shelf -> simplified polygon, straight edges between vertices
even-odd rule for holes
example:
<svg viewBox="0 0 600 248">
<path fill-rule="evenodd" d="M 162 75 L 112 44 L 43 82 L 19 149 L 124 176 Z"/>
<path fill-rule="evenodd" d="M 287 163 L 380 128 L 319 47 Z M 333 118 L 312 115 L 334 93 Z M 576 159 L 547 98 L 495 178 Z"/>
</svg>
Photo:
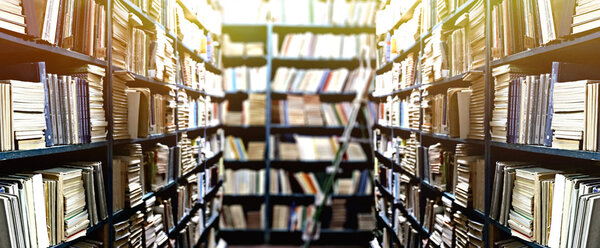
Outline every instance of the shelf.
<svg viewBox="0 0 600 248">
<path fill-rule="evenodd" d="M 252 67 L 256 67 L 265 66 L 267 63 L 267 57 L 265 56 L 224 56 L 226 55 L 222 56 L 222 60 L 224 67 L 228 68 L 229 67 L 245 66 Z"/>
<path fill-rule="evenodd" d="M 414 85 L 397 90 L 394 91 L 389 93 L 376 95 L 372 94 L 369 95 L 369 100 L 374 101 L 385 101 L 388 96 L 392 96 L 405 95 L 410 94 L 413 90 L 418 89 L 419 89 L 421 85 L 420 84 L 416 84 Z"/>
<path fill-rule="evenodd" d="M 218 225 L 220 216 L 220 213 L 216 213 L 218 214 L 211 216 L 209 220 L 205 224 L 204 228 L 202 231 L 195 247 L 199 247 L 200 243 L 205 240 L 210 232 L 208 231 Z"/>
<path fill-rule="evenodd" d="M 388 189 L 383 186 L 379 180 L 375 180 L 375 184 L 376 186 L 379 190 L 383 197 L 387 199 L 392 202 L 395 202 L 396 199 L 394 197 L 392 193 Z"/>
<path fill-rule="evenodd" d="M 18 150 L 12 151 L 0 152 L 0 161 L 28 158 L 42 156 L 54 155 L 73 152 L 89 150 L 102 148 L 106 148 L 108 145 L 108 141 L 97 142 L 88 144 L 66 145 L 60 145 L 49 147 L 37 149 L 25 150 Z"/>
<path fill-rule="evenodd" d="M 234 160 L 236 161 L 229 160 L 225 160 L 224 163 L 224 167 L 228 169 L 235 169 L 233 170 L 242 169 L 247 169 L 258 170 L 266 168 L 266 164 L 265 161 L 240 161 Z"/>
<path fill-rule="evenodd" d="M 397 163 L 389 158 L 386 157 L 378 151 L 375 151 L 374 153 L 379 162 L 383 163 L 386 167 L 390 168 L 407 176 L 411 179 L 411 182 L 420 182 L 420 178 L 410 173 L 403 168 Z"/>
<path fill-rule="evenodd" d="M 413 229 L 417 230 L 420 234 L 426 237 L 429 237 L 429 232 L 427 228 L 423 227 L 416 217 L 413 214 L 409 213 L 403 203 L 394 203 L 394 205 L 400 209 L 402 213 L 408 221 L 413 228 Z"/>
<path fill-rule="evenodd" d="M 284 169 L 291 172 L 300 171 L 326 171 L 328 166 L 332 166 L 332 161 L 302 161 L 280 160 L 270 160 L 270 168 L 279 169 Z M 349 171 L 358 170 L 368 170 L 373 168 L 373 161 L 359 161 L 355 162 L 347 161 L 343 161 L 340 163 L 340 167 L 343 171 L 345 169 Z"/>
<path fill-rule="evenodd" d="M 228 245 L 244 245 L 246 246 L 251 244 L 256 245 L 263 245 L 265 242 L 264 238 L 266 230 L 264 229 L 237 229 L 229 228 L 225 229 L 221 228 L 219 231 L 219 236 L 226 241 Z"/>
<path fill-rule="evenodd" d="M 310 194 L 288 194 L 284 195 L 280 194 L 272 194 L 269 196 L 270 200 L 270 204 L 279 204 L 290 205 L 294 203 L 297 205 L 303 205 L 320 204 L 317 202 L 315 202 L 315 196 Z M 345 199 L 349 202 L 353 202 L 353 204 L 373 204 L 374 196 L 372 195 L 331 195 L 332 199 Z"/>
<path fill-rule="evenodd" d="M 221 74 L 222 72 L 221 70 L 214 65 L 209 61 L 207 61 L 203 58 L 194 50 L 190 48 L 180 40 L 178 38 L 176 41 L 177 48 L 181 51 L 190 55 L 192 59 L 196 60 L 198 62 L 203 62 L 207 70 L 213 73 L 217 74 Z"/>
<path fill-rule="evenodd" d="M 494 67 L 506 64 L 521 64 L 525 65 L 529 64 L 533 64 L 541 66 L 547 66 L 549 72 L 551 63 L 552 61 L 562 61 L 567 62 L 571 61 L 578 62 L 597 62 L 597 58 L 600 56 L 600 52 L 597 48 L 600 43 L 600 32 L 594 32 L 585 36 L 575 37 L 568 37 L 563 41 L 555 41 L 555 43 L 510 55 L 503 58 L 491 61 L 491 66 Z"/>
<path fill-rule="evenodd" d="M 175 180 L 171 180 L 167 185 L 165 185 L 156 191 L 150 192 L 147 193 L 143 195 L 142 200 L 145 201 L 155 196 L 160 195 L 169 190 L 176 185 L 176 181 Z"/>
<path fill-rule="evenodd" d="M 406 12 L 402 14 L 401 18 L 399 18 L 395 24 L 387 31 L 390 32 L 398 28 L 402 24 L 409 20 L 413 18 L 415 8 L 421 3 L 421 0 L 412 0 L 414 1 L 410 7 Z"/>
<path fill-rule="evenodd" d="M 206 136 L 211 135 L 215 133 L 220 129 L 224 127 L 223 126 L 222 124 L 217 124 L 219 125 L 213 125 L 206 127 Z"/>
<path fill-rule="evenodd" d="M 354 100 L 356 96 L 357 92 L 346 92 L 336 93 L 322 92 L 318 93 L 298 92 L 271 92 L 272 99 L 286 99 L 287 95 L 318 95 L 322 103 L 323 102 L 350 102 Z"/>
<path fill-rule="evenodd" d="M 376 216 L 378 222 L 381 222 L 382 226 L 387 229 L 391 232 L 390 235 L 391 236 L 393 237 L 393 242 L 399 245 L 402 245 L 398 236 L 395 229 L 392 226 L 392 224 L 388 218 L 384 214 L 380 213 L 379 212 Z"/>
<path fill-rule="evenodd" d="M 266 127 L 264 126 L 246 126 L 238 125 L 234 126 L 230 125 L 224 125 L 223 128 L 226 136 L 228 135 L 232 135 L 238 137 L 244 137 L 246 138 L 251 137 L 264 139 L 264 138 L 266 134 Z"/>
<path fill-rule="evenodd" d="M 207 191 L 203 198 L 204 202 L 207 202 L 211 200 L 215 197 L 217 193 L 223 184 L 223 180 L 219 180 L 217 183 L 217 184 Z"/>
<path fill-rule="evenodd" d="M 311 241 L 311 245 L 335 245 L 336 247 L 342 245 L 348 245 L 365 247 L 372 238 L 372 234 L 371 230 L 365 230 L 345 229 L 341 230 L 327 229 L 321 229 L 319 235 L 319 239 Z M 270 243 L 277 245 L 300 245 L 304 243 L 302 239 L 303 231 L 293 231 L 272 229 L 270 233 L 271 238 Z"/>
<path fill-rule="evenodd" d="M 2 60 L 10 60 L 11 63 L 18 62 L 45 61 L 48 68 L 50 69 L 54 68 L 59 69 L 66 67 L 71 67 L 80 66 L 84 64 L 91 64 L 105 68 L 107 65 L 106 61 L 98 59 L 93 57 L 52 45 L 43 41 L 34 41 L 33 38 L 27 37 L 21 34 L 11 33 L 4 33 L 9 31 L 3 31 L 0 34 L 0 47 L 2 47 L 0 53 L 4 59 Z M 52 72 L 52 70 L 48 70 L 48 72 Z"/>
<path fill-rule="evenodd" d="M 178 237 L 179 234 L 181 230 L 183 230 L 194 215 L 202 206 L 202 204 L 197 202 L 196 202 L 190 211 L 186 214 L 177 222 L 175 226 L 170 229 L 168 233 L 168 237 L 173 239 L 174 238 Z"/>
<path fill-rule="evenodd" d="M 153 141 L 151 142 L 156 142 L 160 140 L 171 138 L 175 138 L 176 134 L 177 133 L 169 133 L 165 134 L 161 134 L 151 135 L 149 137 L 145 138 L 128 139 L 114 140 L 113 145 L 119 145 L 137 143 L 141 143 L 148 142 Z"/>
<path fill-rule="evenodd" d="M 345 127 L 343 126 L 336 127 L 316 126 L 318 125 L 312 126 L 294 126 L 278 124 L 271 124 L 271 134 L 280 134 L 291 133 L 307 135 L 329 136 L 334 135 L 342 135 L 344 131 Z M 358 127 L 357 127 L 352 131 L 357 131 Z"/>
<path fill-rule="evenodd" d="M 421 132 L 422 137 L 427 139 L 431 139 L 435 141 L 446 141 L 456 143 L 466 143 L 476 145 L 484 145 L 484 140 L 464 139 L 456 138 L 448 137 L 450 136 L 444 134 L 426 133 Z"/>
<path fill-rule="evenodd" d="M 598 161 L 600 160 L 600 152 L 577 150 L 573 150 L 559 149 L 550 147 L 530 145 L 503 143 L 505 142 L 490 141 L 491 147 L 501 148 L 515 151 L 519 151 L 531 153 L 548 155 L 564 157 L 578 159 L 593 160 Z"/>
<path fill-rule="evenodd" d="M 544 246 L 534 242 L 527 241 L 515 236 L 511 236 L 511 238 L 517 239 L 518 241 L 527 246 L 533 248 L 549 248 L 546 246 Z M 492 223 L 496 228 L 502 232 L 506 233 L 507 235 L 511 235 L 511 229 L 508 227 L 501 224 L 497 221 L 492 219 L 490 219 L 490 223 Z"/>
<path fill-rule="evenodd" d="M 223 194 L 223 205 L 231 205 L 236 204 L 247 205 L 254 205 L 259 206 L 265 202 L 265 195 L 252 194 L 250 195 L 229 195 L 225 194 L 224 196 Z"/>
<path fill-rule="evenodd" d="M 320 34 L 328 33 L 335 34 L 355 34 L 368 33 L 370 34 L 375 33 L 375 26 L 358 26 L 350 25 L 346 26 L 342 25 L 329 25 L 307 24 L 302 25 L 288 24 L 273 24 L 273 33 L 277 33 L 282 37 L 286 36 L 283 34 L 298 33 L 304 33 L 308 32 Z"/>
<path fill-rule="evenodd" d="M 326 69 L 324 68 L 332 69 L 343 68 L 354 69 L 358 67 L 360 63 L 358 59 L 342 59 L 320 58 L 307 58 L 285 57 L 274 57 L 272 60 L 272 71 L 275 72 L 278 67 L 288 67 L 308 69 L 321 68 Z M 372 65 L 376 64 L 374 58 L 371 63 Z"/>
<path fill-rule="evenodd" d="M 100 229 L 106 224 L 108 223 L 108 218 L 106 219 L 101 221 L 95 225 L 87 228 L 86 231 L 86 235 L 78 238 L 77 239 L 65 242 L 52 246 L 48 247 L 51 248 L 64 248 L 71 247 L 76 243 L 85 239 L 91 235 L 96 231 Z"/>
<path fill-rule="evenodd" d="M 192 12 L 181 0 L 177 0 L 177 4 L 181 7 L 184 13 L 184 17 L 189 21 L 195 24 L 201 29 L 208 32 L 212 32 L 206 28 L 197 18 Z"/>
<path fill-rule="evenodd" d="M 201 96 L 205 96 L 205 92 L 199 89 L 197 89 L 187 86 L 180 84 L 178 84 L 177 87 L 181 89 L 185 90 L 186 94 L 191 95 L 197 97 Z"/>
</svg>

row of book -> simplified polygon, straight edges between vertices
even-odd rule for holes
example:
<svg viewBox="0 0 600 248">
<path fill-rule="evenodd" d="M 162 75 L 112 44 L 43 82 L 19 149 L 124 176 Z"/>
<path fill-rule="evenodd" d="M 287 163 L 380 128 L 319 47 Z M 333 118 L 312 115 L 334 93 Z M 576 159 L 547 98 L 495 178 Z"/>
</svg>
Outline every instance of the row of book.
<svg viewBox="0 0 600 248">
<path fill-rule="evenodd" d="M 223 56 L 236 57 L 254 57 L 265 56 L 265 44 L 262 42 L 233 42 L 229 34 L 223 34 L 222 38 L 223 42 L 222 49 Z"/>
<path fill-rule="evenodd" d="M 312 223 L 312 219 L 317 207 L 313 205 L 273 205 L 273 216 L 271 226 L 272 230 L 300 231 L 304 231 L 308 224 Z M 358 212 L 353 216 L 346 212 L 346 207 L 347 201 L 344 199 L 333 199 L 331 208 L 332 214 L 324 227 L 321 227 L 333 230 L 349 229 L 366 230 L 370 230 L 375 227 L 371 213 L 364 213 Z M 221 219 L 221 227 L 225 229 L 264 229 L 264 205 L 259 209 L 246 209 L 241 205 L 225 205 L 223 208 L 223 216 Z M 357 224 L 352 226 L 349 222 L 354 218 L 357 220 Z"/>
<path fill-rule="evenodd" d="M 600 9 L 599 5 L 594 1 L 570 1 L 566 2 L 558 1 L 545 1 L 539 2 L 531 1 L 515 2 L 506 0 L 497 3 L 492 6 L 492 42 L 492 56 L 495 58 L 500 58 L 526 50 L 541 46 L 570 35 L 582 33 L 600 27 L 594 16 Z M 510 11 L 516 9 L 518 11 Z"/>
<path fill-rule="evenodd" d="M 416 79 L 415 80 L 416 72 L 416 64 L 415 62 L 416 58 L 413 53 L 409 53 L 400 63 L 394 62 L 392 65 L 392 69 L 376 76 L 373 90 L 372 94 L 377 96 L 389 94 L 395 91 L 403 89 L 415 85 Z"/>
<path fill-rule="evenodd" d="M 591 247 L 597 244 L 597 237 L 594 233 L 598 224 L 594 223 L 595 213 L 595 204 L 599 197 L 597 190 L 599 180 L 596 176 L 570 169 L 560 170 L 542 167 L 540 163 L 508 161 L 497 161 L 495 170 L 490 217 L 510 227 L 512 235 L 528 241 L 532 241 L 551 247 Z"/>
<path fill-rule="evenodd" d="M 113 11 L 112 60 L 113 65 L 121 69 L 130 71 L 139 75 L 149 77 L 166 83 L 175 84 L 176 65 L 175 50 L 172 38 L 166 36 L 165 30 L 157 26 L 150 29 L 145 28 L 142 21 L 138 16 L 131 14 L 122 2 L 116 1 Z"/>
<path fill-rule="evenodd" d="M 116 247 L 140 247 L 173 245 L 173 241 L 168 238 L 167 234 L 170 229 L 175 226 L 175 222 L 172 217 L 171 199 L 158 199 L 152 197 L 144 202 L 144 212 L 138 211 L 133 214 L 127 219 L 113 224 L 115 239 L 113 245 Z"/>
<path fill-rule="evenodd" d="M 490 126 L 493 140 L 511 143 L 542 145 L 566 149 L 598 151 L 598 146 L 598 103 L 597 99 L 598 87 L 596 79 L 600 78 L 591 65 L 559 62 L 553 62 L 551 73 L 536 74 L 536 69 L 507 65 L 494 68 L 494 78 L 495 88 L 494 109 Z"/>
<path fill-rule="evenodd" d="M 0 244 L 4 247 L 46 247 L 73 240 L 86 235 L 86 227 L 97 224 L 108 217 L 106 197 L 104 187 L 104 180 L 101 162 L 72 162 L 59 167 L 31 172 L 0 176 L 0 200 L 3 211 L 0 215 L 0 226 L 4 231 L 0 233 Z"/>
<path fill-rule="evenodd" d="M 197 61 L 193 59 L 191 55 L 187 53 L 182 53 L 179 58 L 181 63 L 179 63 L 181 74 L 181 81 L 182 85 L 195 89 L 199 90 L 203 90 L 209 93 L 217 95 L 221 94 L 223 90 L 223 86 L 222 82 L 223 78 L 220 74 L 216 74 L 206 69 L 206 63 Z"/>
<path fill-rule="evenodd" d="M 46 74 L 45 62 L 35 62 L 37 63 L 16 64 L 5 66 L 2 78 L 7 79 L 0 81 L 3 108 L 0 117 L 0 131 L 3 135 L 0 144 L 0 151 L 33 149 L 56 145 L 88 143 L 105 140 L 107 123 L 105 117 L 103 94 L 103 85 L 104 69 L 93 65 L 89 65 L 78 68 L 65 68 L 65 73 L 57 74 Z"/>
<path fill-rule="evenodd" d="M 339 35 L 335 34 L 316 34 L 308 32 L 307 33 L 287 34 L 283 40 L 279 50 L 275 50 L 273 56 L 289 57 L 294 58 L 338 59 L 351 59 L 358 58 L 363 56 L 361 51 L 368 48 L 371 51 L 375 51 L 375 36 L 372 34 Z M 277 41 L 277 35 L 273 39 Z M 370 53 L 365 56 L 373 56 Z"/>
<path fill-rule="evenodd" d="M 369 1 L 363 2 L 357 2 L 337 1 L 325 2 L 310 0 L 287 1 L 282 0 L 270 2 L 270 13 L 274 23 L 288 24 L 293 25 L 325 25 L 348 26 L 369 26 L 374 24 L 375 11 L 378 3 Z"/>
<path fill-rule="evenodd" d="M 350 102 L 336 103 L 321 103 L 320 99 L 318 95 L 306 95 L 302 96 L 296 95 L 288 95 L 286 100 L 273 100 L 272 102 L 271 113 L 272 123 L 293 126 L 320 126 L 339 127 L 346 126 L 352 110 L 352 106 Z"/>
<path fill-rule="evenodd" d="M 105 5 L 92 0 L 78 1 L 73 0 L 59 1 L 52 0 L 44 1 L 19 0 L 15 1 L 8 1 L 3 4 L 3 13 L 0 22 L 0 28 L 17 33 L 23 34 L 35 39 L 40 39 L 50 44 L 91 56 L 101 59 L 106 58 L 106 14 Z"/>
<path fill-rule="evenodd" d="M 295 135 L 291 137 L 276 135 L 270 137 L 272 148 L 268 153 L 271 159 L 290 161 L 324 161 L 333 160 L 339 146 L 336 137 L 318 136 L 309 136 Z M 265 141 L 249 141 L 245 143 L 242 138 L 238 137 L 228 136 L 226 142 L 223 156 L 226 160 L 253 161 L 264 160 L 265 153 Z M 350 142 L 344 158 L 347 161 L 357 162 L 367 160 L 366 154 L 358 142 Z"/>
<path fill-rule="evenodd" d="M 257 67 L 251 67 L 241 66 L 239 67 L 225 68 L 223 76 L 223 87 L 226 92 L 265 92 L 267 88 L 267 66 Z"/>
<path fill-rule="evenodd" d="M 283 169 L 270 169 L 270 186 L 269 193 L 273 195 L 306 194 L 316 195 L 322 193 L 321 189 L 325 182 L 325 174 L 321 173 L 299 172 L 292 173 Z M 224 193 L 228 195 L 263 195 L 265 191 L 265 169 L 258 170 L 242 169 L 237 170 L 227 169 L 225 171 L 226 180 L 224 186 Z M 333 195 L 370 195 L 372 191 L 369 171 L 359 171 L 357 170 L 352 172 L 351 177 L 347 178 L 339 178 L 335 183 L 333 190 Z"/>
<path fill-rule="evenodd" d="M 240 103 L 240 99 L 229 99 L 224 102 L 222 108 L 223 123 L 226 125 L 237 126 L 241 125 L 248 126 L 246 125 L 256 126 L 265 125 L 266 121 L 266 109 L 267 103 L 266 101 L 267 95 L 263 93 L 249 93 L 247 99 L 243 99 Z"/>
<path fill-rule="evenodd" d="M 360 67 L 352 71 L 345 68 L 341 68 L 333 70 L 325 69 L 300 69 L 283 67 L 279 67 L 276 71 L 271 87 L 273 91 L 284 92 L 328 93 L 360 92 L 368 85 L 373 76 L 374 72 L 372 69 Z"/>
</svg>

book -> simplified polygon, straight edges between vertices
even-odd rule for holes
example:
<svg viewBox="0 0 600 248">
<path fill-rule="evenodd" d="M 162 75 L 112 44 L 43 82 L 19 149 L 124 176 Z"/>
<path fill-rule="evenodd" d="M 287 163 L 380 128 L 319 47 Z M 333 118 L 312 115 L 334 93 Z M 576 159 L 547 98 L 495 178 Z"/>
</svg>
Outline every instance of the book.
<svg viewBox="0 0 600 248">
<path fill-rule="evenodd" d="M 278 53 L 279 56 L 287 58 L 307 58 L 330 59 L 352 59 L 360 56 L 360 49 L 363 47 L 370 47 L 373 52 L 375 49 L 375 39 L 374 35 L 365 33 L 361 34 L 347 35 L 325 34 L 315 34 L 308 32 L 307 33 L 287 34 L 284 38 Z"/>
<path fill-rule="evenodd" d="M 230 92 L 262 92 L 266 91 L 267 83 L 267 66 L 257 67 L 250 67 L 242 66 L 240 67 L 226 68 L 224 72 L 223 83 L 223 87 L 225 91 Z"/>
</svg>

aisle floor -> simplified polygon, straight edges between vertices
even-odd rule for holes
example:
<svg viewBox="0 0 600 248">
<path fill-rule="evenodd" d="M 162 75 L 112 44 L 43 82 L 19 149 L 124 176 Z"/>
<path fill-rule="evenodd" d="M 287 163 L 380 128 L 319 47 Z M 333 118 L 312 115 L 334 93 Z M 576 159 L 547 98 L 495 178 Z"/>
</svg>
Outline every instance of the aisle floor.
<svg viewBox="0 0 600 248">
<path fill-rule="evenodd" d="M 295 246 L 275 245 L 250 245 L 246 246 L 242 245 L 229 245 L 226 247 L 231 248 L 297 248 L 302 246 Z M 357 246 L 309 246 L 312 248 L 361 248 L 363 247 Z"/>
</svg>

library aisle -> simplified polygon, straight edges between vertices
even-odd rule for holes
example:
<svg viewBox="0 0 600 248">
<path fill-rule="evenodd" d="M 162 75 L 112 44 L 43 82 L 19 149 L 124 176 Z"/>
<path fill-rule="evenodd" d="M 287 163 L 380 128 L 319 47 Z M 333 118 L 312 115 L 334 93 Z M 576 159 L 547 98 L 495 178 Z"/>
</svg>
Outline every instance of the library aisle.
<svg viewBox="0 0 600 248">
<path fill-rule="evenodd" d="M 240 248 L 337 247 L 405 248 L 516 247 L 585 248 L 600 247 L 600 222 L 592 221 L 600 212 L 600 0 L 67 0 L 0 0 L 0 248 L 127 248 Z"/>
</svg>

